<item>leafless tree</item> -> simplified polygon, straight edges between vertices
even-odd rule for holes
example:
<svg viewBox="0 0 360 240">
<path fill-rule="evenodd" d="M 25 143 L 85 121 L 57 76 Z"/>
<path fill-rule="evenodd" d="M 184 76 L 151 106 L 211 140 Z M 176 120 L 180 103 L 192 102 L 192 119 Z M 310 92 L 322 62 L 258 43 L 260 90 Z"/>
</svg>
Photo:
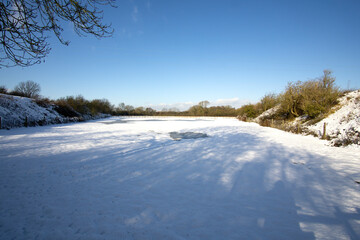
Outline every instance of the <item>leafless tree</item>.
<svg viewBox="0 0 360 240">
<path fill-rule="evenodd" d="M 0 86 L 0 93 L 6 94 L 8 91 L 6 87 L 4 86 Z"/>
<path fill-rule="evenodd" d="M 204 108 L 208 108 L 207 107 L 210 103 L 210 102 L 206 100 L 204 101 L 199 102 L 199 104 L 198 105 Z"/>
<path fill-rule="evenodd" d="M 34 98 L 38 98 L 41 90 L 41 88 L 39 84 L 35 82 L 31 81 L 26 81 L 28 82 L 20 82 L 14 89 L 14 91 L 15 93 L 25 97 Z"/>
<path fill-rule="evenodd" d="M 99 38 L 111 36 L 113 32 L 111 26 L 102 23 L 103 17 L 103 13 L 98 6 L 109 5 L 114 6 L 115 0 L 54 0 L 50 1 L 36 0 L 2 0 L 0 3 L 0 42 L 2 46 L 0 49 L 0 67 L 20 66 L 24 67 L 33 65 L 41 62 L 49 53 L 51 49 L 47 41 L 50 33 L 53 32 L 60 42 L 65 45 L 69 45 L 69 41 L 64 40 L 61 35 L 63 29 L 60 23 L 66 21 L 71 22 L 76 33 L 80 35 L 92 35 Z"/>
</svg>

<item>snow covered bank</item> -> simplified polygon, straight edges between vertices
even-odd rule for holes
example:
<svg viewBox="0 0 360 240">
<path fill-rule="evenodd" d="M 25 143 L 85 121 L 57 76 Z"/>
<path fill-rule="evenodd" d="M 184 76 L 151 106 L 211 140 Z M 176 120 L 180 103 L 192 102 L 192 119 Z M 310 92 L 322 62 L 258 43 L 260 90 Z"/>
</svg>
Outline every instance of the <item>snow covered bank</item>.
<svg viewBox="0 0 360 240">
<path fill-rule="evenodd" d="M 70 118 L 62 115 L 58 112 L 58 107 L 53 104 L 42 102 L 39 104 L 33 99 L 28 98 L 24 97 L 15 96 L 4 94 L 0 94 L 0 106 L 1 128 L 6 129 L 17 127 L 30 126 L 35 126 L 53 124 L 73 122 L 108 117 L 108 115 L 100 115 L 96 117 L 89 116 L 85 116 L 75 117 Z"/>
<path fill-rule="evenodd" d="M 30 128 L 21 128 L 0 132 L 0 239 L 311 239 L 360 239 L 360 185 L 355 182 L 360 180 L 359 148 L 337 148 L 326 146 L 324 141 L 308 136 L 297 135 L 271 128 L 261 127 L 254 123 L 244 123 L 235 119 L 187 118 L 113 118 L 105 120 L 81 123 Z M 185 133 L 190 132 L 207 134 L 206 138 L 174 140 L 170 137 L 170 132 Z"/>
<path fill-rule="evenodd" d="M 324 135 L 324 123 L 325 125 L 325 137 L 330 140 L 329 144 L 333 146 L 342 146 L 353 145 L 360 146 L 360 90 L 356 90 L 348 93 L 339 99 L 339 104 L 331 109 L 333 113 L 315 124 L 313 124 L 313 120 L 309 119 L 308 116 L 301 116 L 292 121 L 288 122 L 284 120 L 278 120 L 278 111 L 281 106 L 277 106 L 266 111 L 253 120 L 255 122 L 264 126 L 272 126 L 283 130 L 300 133 L 313 135 L 322 138 Z"/>
<path fill-rule="evenodd" d="M 39 106 L 33 99 L 22 97 L 8 95 L 4 94 L 0 94 L 0 116 L 2 120 L 2 128 L 10 128 L 23 126 L 27 124 L 32 125 L 44 125 L 52 123 L 59 123 L 64 120 L 62 116 L 54 110 L 54 106 L 50 105 L 46 107 Z"/>
<path fill-rule="evenodd" d="M 314 132 L 319 136 L 323 135 L 323 130 L 324 122 L 326 125 L 326 134 L 332 139 L 330 144 L 337 146 L 352 144 L 360 145 L 360 90 L 350 92 L 341 98 L 339 102 L 339 106 L 336 106 L 336 111 L 332 114 L 318 123 L 312 126 L 309 126 L 308 129 Z"/>
</svg>

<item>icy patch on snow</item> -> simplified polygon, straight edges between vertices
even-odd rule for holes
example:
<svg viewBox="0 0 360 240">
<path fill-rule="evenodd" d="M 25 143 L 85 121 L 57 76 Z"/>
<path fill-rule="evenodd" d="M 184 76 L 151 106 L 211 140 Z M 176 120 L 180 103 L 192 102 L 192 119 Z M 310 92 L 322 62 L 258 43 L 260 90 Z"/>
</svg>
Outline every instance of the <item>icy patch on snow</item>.
<svg viewBox="0 0 360 240">
<path fill-rule="evenodd" d="M 129 122 L 122 119 L 117 119 L 119 120 L 114 120 L 101 122 L 101 123 L 109 125 L 114 124 L 120 124 L 127 123 Z"/>
<path fill-rule="evenodd" d="M 172 139 L 174 140 L 189 139 L 193 139 L 204 138 L 208 137 L 208 135 L 203 133 L 191 132 L 182 132 L 184 133 L 176 132 L 170 132 L 169 134 Z"/>
</svg>

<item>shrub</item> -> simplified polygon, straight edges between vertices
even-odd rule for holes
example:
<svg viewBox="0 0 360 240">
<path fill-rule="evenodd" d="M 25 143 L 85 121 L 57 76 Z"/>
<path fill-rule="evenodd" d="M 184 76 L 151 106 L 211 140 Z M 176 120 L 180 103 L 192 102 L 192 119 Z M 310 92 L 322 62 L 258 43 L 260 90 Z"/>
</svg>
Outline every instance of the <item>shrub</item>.
<svg viewBox="0 0 360 240">
<path fill-rule="evenodd" d="M 280 100 L 278 95 L 272 93 L 264 96 L 260 101 L 259 105 L 261 112 L 264 112 L 274 107 L 278 104 Z"/>
<path fill-rule="evenodd" d="M 69 96 L 65 98 L 61 98 L 55 101 L 58 106 L 57 111 L 61 114 L 65 116 L 72 117 L 78 117 L 80 113 L 80 115 L 88 115 L 90 114 L 94 116 L 100 113 L 111 114 L 114 112 L 114 106 L 106 99 L 97 99 L 90 101 L 86 100 L 83 96 L 79 95 L 75 97 L 73 96 Z"/>
<path fill-rule="evenodd" d="M 99 113 L 112 114 L 112 113 L 114 110 L 114 106 L 106 99 L 97 99 L 90 101 L 88 104 L 88 108 L 89 108 L 92 115 L 96 115 Z"/>
<path fill-rule="evenodd" d="M 300 107 L 302 99 L 301 92 L 301 84 L 303 84 L 299 81 L 295 83 L 291 82 L 290 82 L 286 88 L 284 93 L 281 95 L 280 100 L 280 112 L 284 114 L 288 117 L 297 117 L 301 115 L 303 113 Z"/>
<path fill-rule="evenodd" d="M 56 101 L 59 102 L 63 102 L 67 104 L 77 112 L 81 114 L 90 114 L 90 108 L 89 110 L 88 104 L 89 102 L 81 95 L 79 95 L 75 97 L 73 96 L 68 96 L 65 98 L 61 98 Z M 64 103 L 63 106 L 65 105 Z"/>
<path fill-rule="evenodd" d="M 230 106 L 212 106 L 214 107 L 207 108 L 207 115 L 210 116 L 236 116 L 236 109 Z"/>
<path fill-rule="evenodd" d="M 191 116 L 202 116 L 206 115 L 206 109 L 203 107 L 199 105 L 195 105 L 191 107 L 190 107 L 188 111 Z"/>
<path fill-rule="evenodd" d="M 238 111 L 238 115 L 242 117 L 243 118 L 254 118 L 258 116 L 259 114 L 259 112 L 256 106 L 257 105 L 251 104 L 246 104 L 248 105 L 244 105 L 237 110 Z"/>
<path fill-rule="evenodd" d="M 35 101 L 37 104 L 38 105 L 42 107 L 46 107 L 50 105 L 52 102 L 49 98 L 37 98 L 39 99 L 35 99 Z"/>
<path fill-rule="evenodd" d="M 310 118 L 314 118 L 319 115 L 325 113 L 329 111 L 331 107 L 337 104 L 337 100 L 340 94 L 338 88 L 334 86 L 335 78 L 331 76 L 331 72 L 326 70 L 324 71 L 324 75 L 321 79 L 305 82 L 303 85 L 303 100 L 301 108 L 303 109 L 304 113 L 310 117 Z"/>
<path fill-rule="evenodd" d="M 9 93 L 8 92 L 8 89 L 4 86 L 0 86 L 0 93 L 5 94 Z"/>
<path fill-rule="evenodd" d="M 66 99 L 63 98 L 61 99 L 56 100 L 56 104 L 54 109 L 61 115 L 65 117 L 69 117 L 71 118 L 76 117 L 80 117 L 80 114 L 77 112 L 67 103 Z"/>
<path fill-rule="evenodd" d="M 337 102 L 340 93 L 338 89 L 334 84 L 335 82 L 335 78 L 331 76 L 331 71 L 325 70 L 324 74 L 321 78 L 304 82 L 299 81 L 295 83 L 289 83 L 285 91 L 280 98 L 280 112 L 284 114 L 289 118 L 296 117 L 303 115 L 308 115 L 311 119 L 315 118 L 321 114 L 324 114 L 330 110 Z"/>
</svg>

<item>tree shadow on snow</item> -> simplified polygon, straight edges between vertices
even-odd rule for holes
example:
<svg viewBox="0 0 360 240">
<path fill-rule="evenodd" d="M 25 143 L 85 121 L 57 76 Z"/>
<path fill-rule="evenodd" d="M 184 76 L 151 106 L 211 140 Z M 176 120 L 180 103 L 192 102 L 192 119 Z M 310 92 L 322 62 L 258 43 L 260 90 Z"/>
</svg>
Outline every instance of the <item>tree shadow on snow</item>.
<svg viewBox="0 0 360 240">
<path fill-rule="evenodd" d="M 331 158 L 269 142 L 252 134 L 235 132 L 231 134 L 215 134 L 208 138 L 160 141 L 154 140 L 145 140 L 132 147 L 101 146 L 82 150 L 74 150 L 68 153 L 50 154 L 46 161 L 38 160 L 36 156 L 27 159 L 28 168 L 14 174 L 25 176 L 23 186 L 27 187 L 26 175 L 32 174 L 39 179 L 39 184 L 27 190 L 39 195 L 41 200 L 33 204 L 29 198 L 21 198 L 19 206 L 33 205 L 33 209 L 17 208 L 20 214 L 42 214 L 44 219 L 50 218 L 42 226 L 34 225 L 32 218 L 23 219 L 23 224 L 38 232 L 44 228 L 53 230 L 54 226 L 62 229 L 64 236 L 81 236 L 116 239 L 120 236 L 124 239 L 144 238 L 163 239 L 306 239 L 347 237 L 351 239 L 359 239 L 359 204 L 350 201 L 339 207 L 339 202 L 351 199 L 351 191 L 358 191 L 357 185 L 352 186 L 351 181 L 331 168 L 328 163 Z M 2 223 L 4 228 L 17 225 L 17 219 L 7 215 L 6 223 Z M 14 235 L 23 236 L 21 232 L 14 232 Z M 356 211 L 347 210 L 344 206 L 348 206 Z M 94 136 L 87 136 L 90 140 Z M 69 217 L 61 218 L 65 214 Z"/>
</svg>

